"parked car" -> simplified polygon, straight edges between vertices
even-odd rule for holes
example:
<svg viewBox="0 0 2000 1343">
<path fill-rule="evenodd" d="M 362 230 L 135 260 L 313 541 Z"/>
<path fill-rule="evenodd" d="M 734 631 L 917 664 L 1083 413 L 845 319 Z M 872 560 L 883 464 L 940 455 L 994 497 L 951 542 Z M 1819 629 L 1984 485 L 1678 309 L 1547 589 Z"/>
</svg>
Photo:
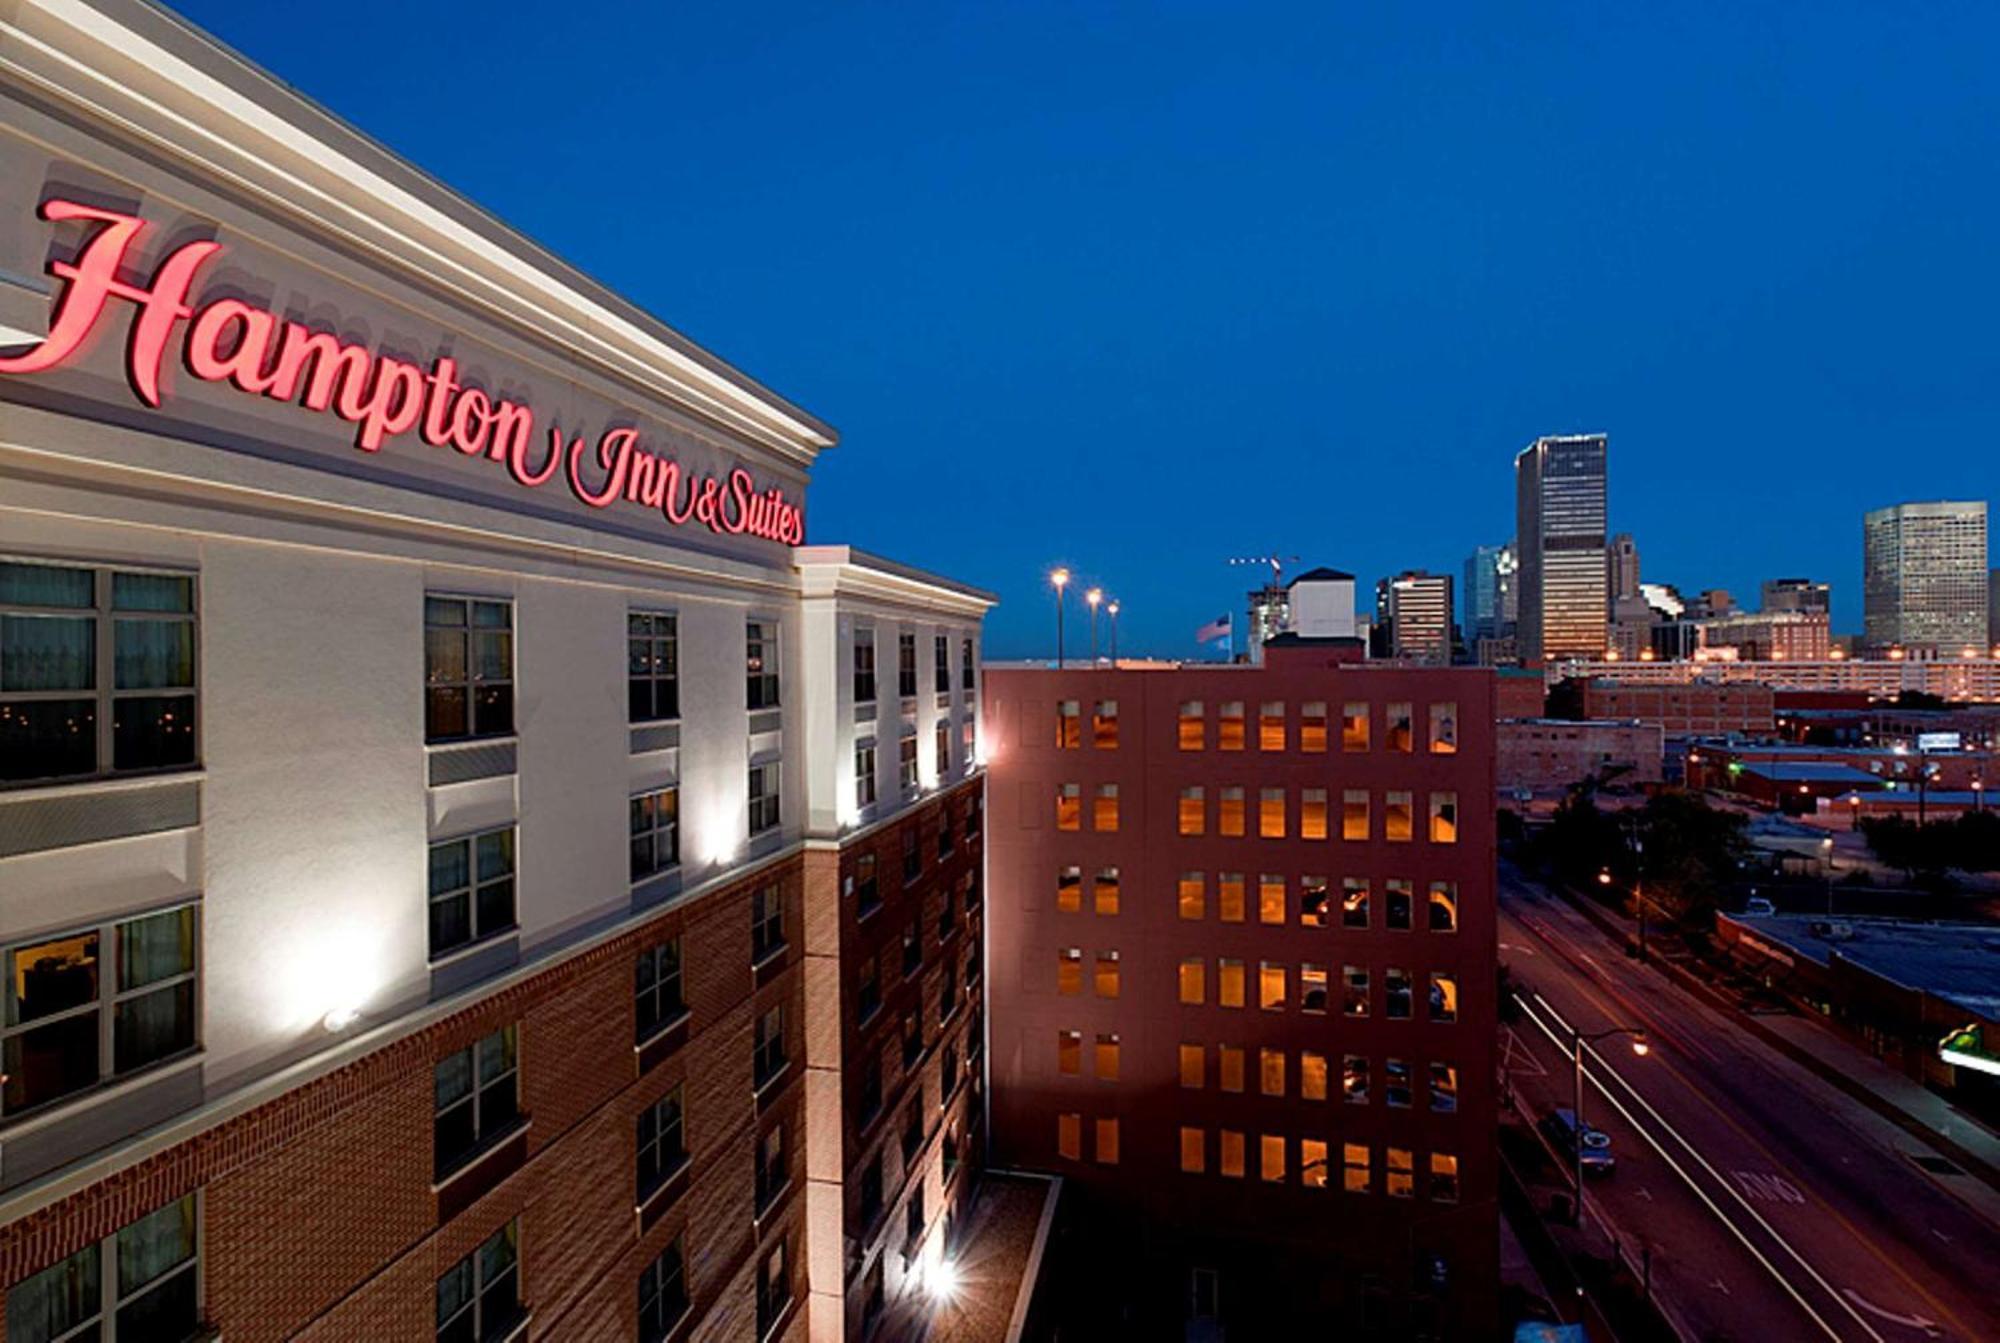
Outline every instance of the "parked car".
<svg viewBox="0 0 2000 1343">
<path fill-rule="evenodd" d="M 1767 898 L 1753 896 L 1747 900 L 1744 911 L 1745 914 L 1754 916 L 1773 915 L 1777 912 L 1774 903 Z"/>
<path fill-rule="evenodd" d="M 1608 1176 L 1614 1172 L 1616 1164 L 1609 1134 L 1585 1122 L 1579 1127 L 1574 1112 L 1568 1108 L 1558 1108 L 1542 1121 L 1542 1130 L 1556 1148 L 1566 1154 L 1580 1151 L 1582 1168 L 1585 1176 Z"/>
</svg>

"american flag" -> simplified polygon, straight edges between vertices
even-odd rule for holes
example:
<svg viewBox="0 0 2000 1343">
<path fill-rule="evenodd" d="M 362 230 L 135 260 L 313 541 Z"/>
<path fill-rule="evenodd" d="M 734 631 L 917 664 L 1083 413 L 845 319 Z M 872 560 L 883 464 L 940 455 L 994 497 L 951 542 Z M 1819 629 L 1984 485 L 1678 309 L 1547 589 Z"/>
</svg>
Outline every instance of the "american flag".
<svg viewBox="0 0 2000 1343">
<path fill-rule="evenodd" d="M 1228 638 L 1232 628 L 1230 614 L 1225 613 L 1216 620 L 1198 629 L 1195 638 L 1198 643 L 1206 643 L 1214 640 Z"/>
</svg>

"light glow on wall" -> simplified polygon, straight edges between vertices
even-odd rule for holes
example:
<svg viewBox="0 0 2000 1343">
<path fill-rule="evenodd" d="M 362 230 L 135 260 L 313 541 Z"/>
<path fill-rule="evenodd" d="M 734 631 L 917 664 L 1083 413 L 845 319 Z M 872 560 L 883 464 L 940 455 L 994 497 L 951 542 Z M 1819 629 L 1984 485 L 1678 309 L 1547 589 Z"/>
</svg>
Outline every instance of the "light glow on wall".
<svg viewBox="0 0 2000 1343">
<path fill-rule="evenodd" d="M 320 1030 L 337 1033 L 350 1028 L 386 988 L 383 977 L 391 962 L 388 926 L 352 921 L 332 926 L 317 926 L 301 934 L 291 946 L 280 948 L 273 960 L 281 971 L 274 998 L 279 1020 L 274 1023 L 284 1033 L 294 1035 Z"/>
</svg>

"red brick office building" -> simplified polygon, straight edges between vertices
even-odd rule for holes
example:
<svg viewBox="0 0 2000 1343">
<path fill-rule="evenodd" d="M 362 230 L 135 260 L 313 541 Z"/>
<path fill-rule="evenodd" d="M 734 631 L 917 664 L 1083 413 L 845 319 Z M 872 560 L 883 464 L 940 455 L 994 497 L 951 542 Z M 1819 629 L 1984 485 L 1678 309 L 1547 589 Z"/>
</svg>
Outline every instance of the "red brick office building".
<svg viewBox="0 0 2000 1343">
<path fill-rule="evenodd" d="M 1080 1325 L 1160 1338 L 1207 1317 L 1236 1337 L 1275 1337 L 1281 1327 L 1331 1326 L 1339 1338 L 1487 1337 L 1497 1316 L 1494 1124 L 1494 683 L 1490 670 L 1370 666 L 1353 640 L 1271 642 L 1264 666 L 988 667 L 983 720 L 989 741 L 989 939 L 994 1161 L 1060 1173 L 1074 1192 L 1079 1231 L 1050 1288 Z"/>
</svg>

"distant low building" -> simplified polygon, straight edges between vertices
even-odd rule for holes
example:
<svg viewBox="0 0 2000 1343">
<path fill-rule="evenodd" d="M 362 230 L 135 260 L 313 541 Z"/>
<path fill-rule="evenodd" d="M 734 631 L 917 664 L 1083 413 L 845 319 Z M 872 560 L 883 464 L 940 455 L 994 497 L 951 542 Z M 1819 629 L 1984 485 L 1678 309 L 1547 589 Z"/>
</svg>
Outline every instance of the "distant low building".
<svg viewBox="0 0 2000 1343">
<path fill-rule="evenodd" d="M 1566 789 L 1594 775 L 1608 783 L 1623 785 L 1660 784 L 1665 735 L 1659 725 L 1630 721 L 1567 720 L 1536 718 L 1503 720 L 1498 724 L 1496 777 L 1502 794 Z"/>
<path fill-rule="evenodd" d="M 1696 682 L 1681 684 L 1647 684 L 1601 677 L 1590 680 L 1585 686 L 1584 709 L 1586 718 L 1636 720 L 1659 726 L 1668 735 L 1701 735 L 1735 733 L 1769 735 L 1774 729 L 1773 693 L 1769 685 Z"/>
</svg>

